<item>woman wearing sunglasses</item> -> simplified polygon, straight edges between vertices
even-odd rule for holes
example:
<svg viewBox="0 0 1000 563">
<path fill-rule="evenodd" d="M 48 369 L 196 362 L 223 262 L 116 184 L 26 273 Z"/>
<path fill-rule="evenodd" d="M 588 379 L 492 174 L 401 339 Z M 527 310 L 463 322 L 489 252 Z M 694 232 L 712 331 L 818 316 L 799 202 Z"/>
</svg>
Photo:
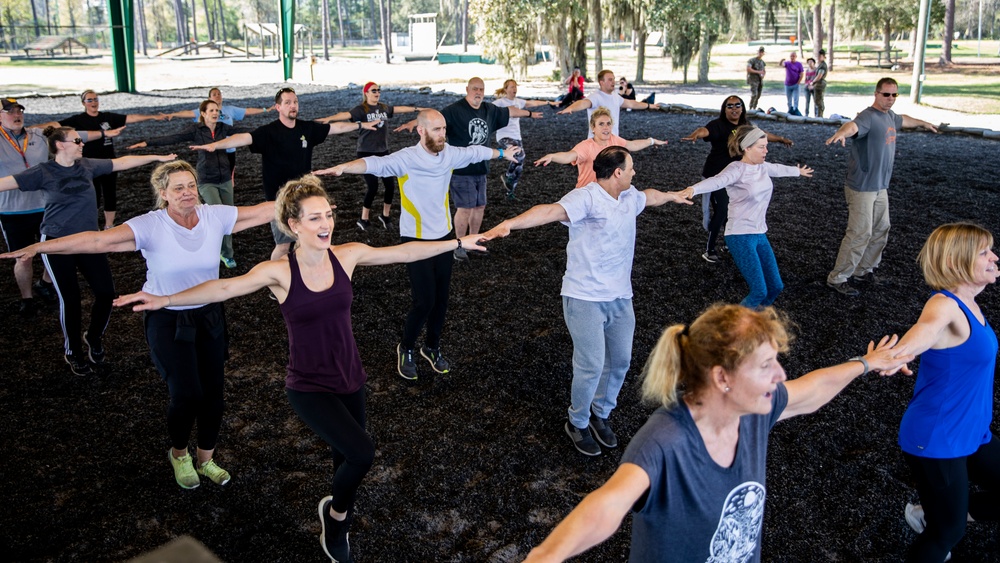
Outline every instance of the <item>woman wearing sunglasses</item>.
<svg viewBox="0 0 1000 563">
<path fill-rule="evenodd" d="M 700 138 L 712 144 L 702 172 L 702 178 L 709 178 L 718 174 L 730 163 L 740 160 L 741 156 L 731 156 L 728 147 L 729 140 L 739 126 L 749 124 L 746 115 L 746 105 L 739 96 L 730 96 L 724 100 L 718 118 L 697 129 L 681 141 L 696 141 Z M 717 244 L 721 227 L 727 223 L 729 198 L 727 190 L 719 190 L 711 193 L 710 197 L 703 198 L 703 226 L 709 233 L 706 251 L 701 256 L 710 263 L 718 262 Z M 767 133 L 767 141 L 792 146 L 793 142 L 787 138 Z M 709 198 L 711 203 L 711 220 L 709 220 Z"/>
<path fill-rule="evenodd" d="M 335 121 L 346 121 L 361 122 L 380 121 L 373 130 L 360 130 L 357 146 L 357 157 L 362 158 L 370 156 L 385 156 L 389 153 L 387 120 L 396 114 L 416 112 L 425 109 L 411 106 L 395 106 L 381 102 L 379 85 L 373 82 L 367 82 L 363 88 L 361 103 L 350 110 L 317 120 L 321 123 L 329 123 Z M 378 188 L 378 177 L 364 173 L 363 178 L 367 187 L 360 220 L 356 224 L 363 232 L 370 227 L 370 213 Z M 384 192 L 382 213 L 379 217 L 381 226 L 387 230 L 392 226 L 391 206 L 395 193 L 398 189 L 397 177 L 391 176 L 382 178 Z"/>
<path fill-rule="evenodd" d="M 0 190 L 42 191 L 44 195 L 44 210 L 41 228 L 42 241 L 87 231 L 97 231 L 97 201 L 93 178 L 155 162 L 173 161 L 177 155 L 124 156 L 112 159 L 91 159 L 83 157 L 83 140 L 74 128 L 66 127 L 49 127 L 45 131 L 50 152 L 54 158 L 17 174 L 0 178 Z M 105 356 L 102 337 L 109 320 L 114 296 L 114 286 L 106 254 L 43 256 L 43 261 L 53 280 L 60 302 L 65 359 L 74 374 L 83 376 L 94 373 L 91 364 L 102 364 Z M 83 275 L 94 295 L 89 327 L 81 339 L 82 309 L 77 272 Z"/>
</svg>

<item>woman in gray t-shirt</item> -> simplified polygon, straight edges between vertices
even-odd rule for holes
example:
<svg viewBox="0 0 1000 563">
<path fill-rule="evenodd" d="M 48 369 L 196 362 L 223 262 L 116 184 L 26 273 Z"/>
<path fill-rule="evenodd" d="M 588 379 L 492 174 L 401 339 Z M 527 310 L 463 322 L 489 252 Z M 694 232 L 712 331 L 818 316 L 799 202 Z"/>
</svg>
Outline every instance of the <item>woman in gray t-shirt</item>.
<svg viewBox="0 0 1000 563">
<path fill-rule="evenodd" d="M 787 381 L 776 354 L 788 350 L 787 319 L 773 308 L 755 310 L 736 305 L 713 305 L 689 326 L 675 325 L 667 328 L 651 354 L 644 371 L 643 397 L 660 405 L 629 445 L 618 469 L 606 484 L 586 497 L 527 558 L 527 562 L 560 561 L 584 551 L 611 536 L 631 509 L 634 517 L 629 561 L 706 561 L 725 560 L 759 562 L 765 491 L 764 483 L 768 432 L 777 421 L 815 411 L 829 401 L 853 380 L 871 370 L 890 371 L 913 357 L 893 348 L 898 338 L 884 337 L 877 346 L 870 342 L 867 355 Z"/>
</svg>

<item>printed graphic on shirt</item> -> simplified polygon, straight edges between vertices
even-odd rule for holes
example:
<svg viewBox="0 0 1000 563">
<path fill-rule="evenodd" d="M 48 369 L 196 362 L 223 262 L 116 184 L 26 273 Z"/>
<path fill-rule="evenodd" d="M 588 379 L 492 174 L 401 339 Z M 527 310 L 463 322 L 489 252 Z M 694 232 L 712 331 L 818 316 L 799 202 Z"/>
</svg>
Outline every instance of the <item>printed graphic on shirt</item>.
<svg viewBox="0 0 1000 563">
<path fill-rule="evenodd" d="M 485 145 L 488 139 L 489 133 L 489 129 L 486 121 L 477 117 L 469 121 L 469 133 L 470 141 L 469 145 Z"/>
<path fill-rule="evenodd" d="M 104 131 L 108 131 L 111 129 L 111 125 L 107 121 L 100 123 L 100 128 Z M 105 137 L 103 144 L 106 146 L 113 145 L 113 141 L 111 137 Z"/>
<path fill-rule="evenodd" d="M 889 127 L 886 132 L 885 141 L 885 145 L 894 145 L 896 141 L 897 132 L 895 127 Z"/>
<path fill-rule="evenodd" d="M 379 128 L 383 127 L 388 119 L 388 114 L 384 111 L 377 110 L 366 113 L 366 122 L 374 121 L 378 120 L 379 122 L 375 127 Z"/>
<path fill-rule="evenodd" d="M 765 489 L 761 483 L 749 481 L 734 488 L 726 498 L 718 527 L 713 536 L 710 547 L 710 556 L 706 563 L 745 563 L 751 559 L 758 545 L 764 511 Z"/>
</svg>

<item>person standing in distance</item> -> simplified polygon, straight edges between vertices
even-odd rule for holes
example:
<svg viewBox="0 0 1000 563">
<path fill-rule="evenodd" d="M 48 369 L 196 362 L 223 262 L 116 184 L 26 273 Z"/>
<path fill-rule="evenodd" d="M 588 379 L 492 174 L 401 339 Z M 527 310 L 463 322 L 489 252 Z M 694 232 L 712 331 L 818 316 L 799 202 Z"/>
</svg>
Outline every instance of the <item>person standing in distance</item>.
<svg viewBox="0 0 1000 563">
<path fill-rule="evenodd" d="M 747 83 L 750 87 L 750 91 L 751 95 L 748 109 L 753 110 L 757 109 L 759 100 L 761 96 L 766 64 L 763 58 L 765 51 L 765 47 L 759 47 L 757 56 L 749 59 L 746 67 L 747 75 Z"/>
</svg>

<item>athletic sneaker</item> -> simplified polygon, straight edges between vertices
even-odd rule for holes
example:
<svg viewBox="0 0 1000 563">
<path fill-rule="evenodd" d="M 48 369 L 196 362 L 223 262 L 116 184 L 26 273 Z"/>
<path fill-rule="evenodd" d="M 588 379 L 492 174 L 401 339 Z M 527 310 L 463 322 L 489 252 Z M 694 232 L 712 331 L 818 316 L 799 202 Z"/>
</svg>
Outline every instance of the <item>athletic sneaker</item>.
<svg viewBox="0 0 1000 563">
<path fill-rule="evenodd" d="M 231 478 L 230 474 L 216 464 L 212 458 L 206 462 L 200 465 L 196 470 L 199 475 L 207 477 L 216 484 L 223 486 L 227 484 Z"/>
<path fill-rule="evenodd" d="M 907 523 L 917 534 L 923 533 L 926 526 L 926 522 L 924 516 L 924 511 L 921 505 L 917 504 L 907 503 L 904 512 L 904 516 Z"/>
<path fill-rule="evenodd" d="M 590 418 L 589 425 L 593 438 L 599 443 L 608 448 L 616 448 L 618 444 L 618 439 L 608 423 L 607 419 L 603 419 L 598 417 L 592 413 Z"/>
<path fill-rule="evenodd" d="M 370 226 L 370 221 L 366 219 L 359 219 L 356 223 L 356 224 L 361 231 L 367 231 L 367 230 Z"/>
<path fill-rule="evenodd" d="M 392 217 L 390 216 L 379 215 L 379 220 L 381 224 L 385 230 L 390 230 L 392 226 Z"/>
<path fill-rule="evenodd" d="M 706 261 L 710 263 L 715 263 L 719 261 L 719 255 L 714 252 L 706 252 L 702 254 L 702 258 Z"/>
<path fill-rule="evenodd" d="M 350 561 L 349 531 L 351 516 L 349 512 L 344 521 L 338 521 L 330 515 L 330 507 L 332 503 L 332 496 L 326 496 L 320 500 L 318 507 L 318 513 L 321 525 L 321 531 L 320 540 L 324 553 L 330 558 L 332 563 L 346 563 Z"/>
<path fill-rule="evenodd" d="M 860 292 L 855 288 L 849 285 L 847 281 L 839 283 L 835 283 L 827 282 L 827 286 L 844 295 L 853 297 L 858 296 Z"/>
<path fill-rule="evenodd" d="M 38 308 L 33 298 L 22 299 L 20 301 L 18 312 L 21 317 L 26 319 L 34 317 Z"/>
<path fill-rule="evenodd" d="M 238 265 L 234 259 L 225 257 L 220 255 L 220 259 L 224 266 L 228 269 L 233 269 Z"/>
<path fill-rule="evenodd" d="M 575 448 L 581 453 L 588 456 L 597 456 L 602 453 L 600 447 L 593 438 L 589 428 L 585 428 L 581 429 L 577 428 L 567 421 L 565 425 L 565 430 L 571 439 Z"/>
<path fill-rule="evenodd" d="M 52 303 L 56 302 L 58 300 L 58 296 L 56 292 L 53 284 L 44 282 L 44 281 L 40 279 L 32 285 L 33 289 L 37 295 L 46 301 Z"/>
<path fill-rule="evenodd" d="M 397 345 L 397 370 L 400 376 L 411 381 L 417 379 L 417 368 L 414 359 L 414 353 L 413 349 L 403 349 L 401 343 Z"/>
<path fill-rule="evenodd" d="M 855 283 L 866 284 L 874 286 L 884 286 L 889 284 L 888 279 L 884 277 L 878 276 L 872 271 L 860 276 L 852 276 L 852 279 Z"/>
<path fill-rule="evenodd" d="M 442 374 L 447 374 L 450 370 L 450 362 L 441 354 L 440 349 L 433 349 L 425 346 L 421 346 L 420 353 L 429 363 L 432 369 L 436 372 Z"/>
<path fill-rule="evenodd" d="M 71 354 L 64 355 L 65 360 L 70 367 L 73 374 L 81 376 L 93 375 L 94 371 L 89 362 L 85 360 L 79 359 L 75 356 Z"/>
<path fill-rule="evenodd" d="M 88 333 L 84 331 L 83 338 L 83 342 L 87 349 L 88 357 L 91 363 L 98 365 L 103 365 L 105 358 L 105 352 L 101 343 L 93 344 L 87 339 Z"/>
<path fill-rule="evenodd" d="M 168 449 L 168 458 L 173 468 L 176 482 L 182 489 L 190 489 L 197 488 L 200 484 L 200 480 L 198 474 L 195 469 L 192 458 L 188 452 L 179 458 L 175 458 L 171 450 Z"/>
<path fill-rule="evenodd" d="M 468 261 L 469 257 L 466 248 L 460 247 L 455 249 L 454 254 L 454 259 L 457 261 Z"/>
</svg>

